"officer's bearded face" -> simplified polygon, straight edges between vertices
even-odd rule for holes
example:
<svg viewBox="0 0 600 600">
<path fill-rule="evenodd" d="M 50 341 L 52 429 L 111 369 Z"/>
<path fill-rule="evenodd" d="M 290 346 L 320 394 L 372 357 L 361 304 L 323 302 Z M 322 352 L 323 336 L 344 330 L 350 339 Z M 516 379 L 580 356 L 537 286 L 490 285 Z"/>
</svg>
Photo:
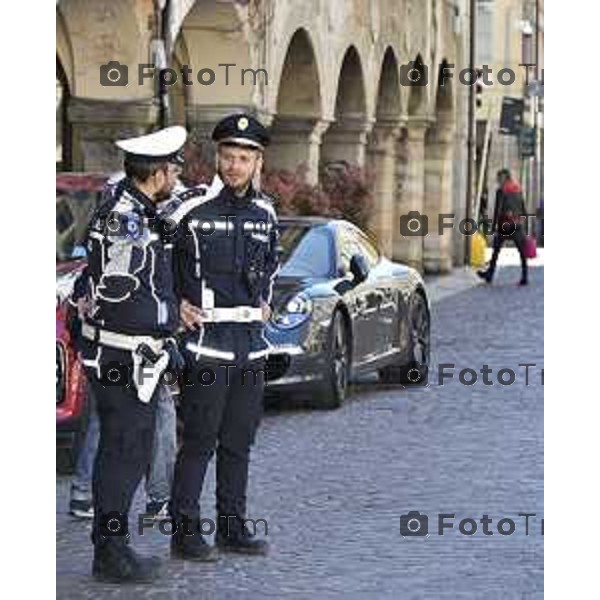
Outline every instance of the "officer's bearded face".
<svg viewBox="0 0 600 600">
<path fill-rule="evenodd" d="M 181 171 L 180 167 L 169 162 L 166 169 L 162 169 L 156 172 L 156 190 L 154 194 L 154 198 L 158 202 L 168 199 L 170 197 L 177 182 L 177 177 Z"/>
<path fill-rule="evenodd" d="M 249 148 L 245 148 L 233 146 L 220 146 L 218 152 L 218 172 L 225 185 L 229 186 L 236 192 L 242 192 L 247 188 L 262 163 L 262 158 L 259 151 Z"/>
</svg>

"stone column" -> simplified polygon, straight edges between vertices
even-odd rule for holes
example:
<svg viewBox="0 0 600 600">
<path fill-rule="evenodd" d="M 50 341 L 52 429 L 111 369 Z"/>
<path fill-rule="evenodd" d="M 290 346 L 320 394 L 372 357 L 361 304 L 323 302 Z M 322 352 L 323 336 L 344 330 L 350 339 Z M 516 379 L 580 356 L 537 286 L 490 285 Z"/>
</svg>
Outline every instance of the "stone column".
<svg viewBox="0 0 600 600">
<path fill-rule="evenodd" d="M 117 139 L 146 134 L 158 123 L 158 108 L 152 99 L 136 100 L 105 100 L 75 97 L 71 97 L 68 106 L 68 117 L 72 126 L 73 138 L 73 170 L 108 172 L 122 169 L 121 155 L 113 142 Z"/>
<path fill-rule="evenodd" d="M 391 257 L 393 253 L 394 221 L 394 203 L 396 195 L 395 181 L 396 177 L 396 149 L 397 141 L 401 131 L 401 122 L 397 120 L 378 120 L 372 132 L 368 149 L 368 161 L 374 180 L 373 190 L 374 208 L 373 214 L 369 224 L 371 232 L 376 236 L 381 250 L 386 256 Z"/>
<path fill-rule="evenodd" d="M 394 239 L 393 243 L 394 259 L 405 263 L 423 271 L 423 230 L 418 230 L 419 235 L 410 235 L 410 230 L 405 231 L 407 224 L 410 229 L 418 229 L 418 222 L 413 219 L 423 215 L 424 205 L 424 189 L 425 133 L 430 123 L 429 119 L 410 117 L 407 122 L 407 127 L 402 138 L 401 161 L 405 161 L 405 172 L 400 171 L 400 175 L 404 180 L 402 188 L 402 194 L 396 202 Z M 420 214 L 408 216 L 411 211 Z"/>
<path fill-rule="evenodd" d="M 457 214 L 453 219 L 445 219 L 445 223 L 454 224 L 451 229 L 440 229 L 440 215 L 453 213 L 452 191 L 453 171 L 453 129 L 441 123 L 427 135 L 425 173 L 424 213 L 429 218 L 429 233 L 424 239 L 423 253 L 424 269 L 426 273 L 447 273 L 451 271 L 453 260 L 453 238 L 459 234 L 458 226 L 462 216 Z"/>
<path fill-rule="evenodd" d="M 319 169 L 321 142 L 322 136 L 329 126 L 329 122 L 320 119 L 282 116 L 276 116 L 271 129 L 271 144 L 266 150 L 266 159 L 267 169 L 284 169 L 294 172 L 302 165 L 306 168 L 305 178 L 306 182 L 312 185 L 317 185 L 319 178 Z"/>
<path fill-rule="evenodd" d="M 353 165 L 364 166 L 366 157 L 367 135 L 373 127 L 373 123 L 369 122 L 366 118 L 362 117 L 343 117 L 331 124 L 323 138 L 321 149 L 321 160 L 325 162 L 330 162 L 345 161 Z"/>
</svg>

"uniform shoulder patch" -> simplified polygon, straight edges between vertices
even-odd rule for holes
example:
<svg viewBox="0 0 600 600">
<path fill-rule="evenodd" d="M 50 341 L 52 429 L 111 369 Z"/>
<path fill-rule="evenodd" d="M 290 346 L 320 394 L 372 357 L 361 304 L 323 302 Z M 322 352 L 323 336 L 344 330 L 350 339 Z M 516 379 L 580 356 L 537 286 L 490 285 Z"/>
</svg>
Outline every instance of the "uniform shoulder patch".
<svg viewBox="0 0 600 600">
<path fill-rule="evenodd" d="M 205 196 L 209 187 L 203 184 L 198 186 L 188 189 L 178 194 L 178 196 L 182 201 L 186 201 L 192 198 Z"/>
<path fill-rule="evenodd" d="M 184 191 L 178 194 L 178 198 L 180 203 L 179 207 L 169 217 L 177 223 L 199 206 L 211 200 L 213 198 L 208 196 L 209 187 L 204 184 Z"/>
</svg>

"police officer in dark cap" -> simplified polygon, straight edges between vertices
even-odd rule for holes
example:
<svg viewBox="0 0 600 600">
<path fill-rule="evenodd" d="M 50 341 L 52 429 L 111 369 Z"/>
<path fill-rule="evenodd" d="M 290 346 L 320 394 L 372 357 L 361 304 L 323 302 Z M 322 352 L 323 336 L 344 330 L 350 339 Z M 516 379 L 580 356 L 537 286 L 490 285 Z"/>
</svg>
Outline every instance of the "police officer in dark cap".
<svg viewBox="0 0 600 600">
<path fill-rule="evenodd" d="M 216 502 L 217 514 L 216 543 L 220 550 L 252 554 L 266 554 L 267 541 L 256 538 L 246 519 L 246 496 L 250 450 L 262 413 L 265 360 L 270 347 L 263 336 L 264 324 L 269 318 L 273 282 L 278 266 L 278 236 L 276 216 L 270 200 L 255 187 L 263 162 L 263 151 L 269 140 L 267 131 L 257 119 L 247 114 L 234 114 L 221 121 L 214 129 L 213 138 L 217 145 L 218 172 L 211 186 L 196 198 L 188 199 L 171 218 L 180 224 L 176 245 L 176 282 L 182 298 L 181 317 L 187 331 L 179 344 L 188 368 L 182 391 L 181 403 L 183 426 L 182 443 L 176 463 L 172 495 L 172 514 L 178 530 L 172 538 L 172 555 L 190 560 L 215 560 L 216 550 L 204 540 L 201 532 L 210 533 L 201 523 L 199 500 L 208 463 L 216 449 Z"/>
<path fill-rule="evenodd" d="M 72 302 L 80 307 L 82 353 L 88 383 L 95 398 L 100 425 L 100 436 L 93 476 L 94 519 L 92 533 L 94 547 L 93 574 L 97 579 L 113 582 L 145 582 L 155 579 L 160 562 L 157 558 L 142 558 L 129 546 L 128 514 L 134 493 L 150 461 L 155 424 L 155 413 L 161 374 L 178 355 L 173 335 L 179 323 L 179 301 L 175 293 L 173 276 L 172 239 L 163 235 L 157 205 L 171 195 L 178 172 L 178 153 L 188 135 L 184 127 L 171 127 L 145 136 L 118 141 L 116 145 L 125 151 L 125 178 L 106 189 L 105 200 L 91 220 L 87 237 L 88 266 L 76 283 Z"/>
</svg>

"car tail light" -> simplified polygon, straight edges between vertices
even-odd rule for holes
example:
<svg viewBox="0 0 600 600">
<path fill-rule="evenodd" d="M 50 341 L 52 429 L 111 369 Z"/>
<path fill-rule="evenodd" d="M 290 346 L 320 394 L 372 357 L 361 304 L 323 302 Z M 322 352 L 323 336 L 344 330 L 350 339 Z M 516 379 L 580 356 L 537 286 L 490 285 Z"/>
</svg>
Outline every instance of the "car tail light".
<svg viewBox="0 0 600 600">
<path fill-rule="evenodd" d="M 66 360 L 64 346 L 58 342 L 56 344 L 56 404 L 60 403 L 64 400 L 66 383 Z"/>
</svg>

